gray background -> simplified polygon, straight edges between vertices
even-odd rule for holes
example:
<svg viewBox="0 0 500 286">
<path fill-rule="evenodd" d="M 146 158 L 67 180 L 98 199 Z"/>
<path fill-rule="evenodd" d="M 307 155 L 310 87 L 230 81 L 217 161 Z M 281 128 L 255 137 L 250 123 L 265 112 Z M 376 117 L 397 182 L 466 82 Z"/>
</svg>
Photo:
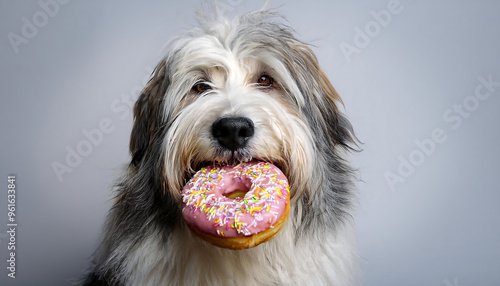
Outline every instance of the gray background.
<svg viewBox="0 0 500 286">
<path fill-rule="evenodd" d="M 392 14 L 390 23 L 377 30 L 372 13 L 388 8 L 389 0 L 365 1 L 281 1 L 271 4 L 287 17 L 301 39 L 311 44 L 327 74 L 345 101 L 345 110 L 363 143 L 363 152 L 354 154 L 352 160 L 358 170 L 360 199 L 356 220 L 365 285 L 461 285 L 465 286 L 500 285 L 500 143 L 500 87 L 494 87 L 488 100 L 474 99 L 480 76 L 500 82 L 500 1 L 419 1 L 401 0 L 398 14 Z M 38 1 L 1 1 L 0 7 L 0 84 L 1 154 L 0 179 L 0 285 L 68 285 L 71 278 L 80 275 L 96 245 L 102 222 L 111 203 L 111 190 L 114 180 L 128 161 L 127 145 L 132 122 L 128 101 L 135 99 L 152 69 L 164 53 L 161 48 L 170 37 L 192 26 L 198 1 L 68 1 L 44 19 L 43 10 Z M 17 175 L 18 205 L 17 251 L 18 259 L 16 280 L 7 279 L 6 193 L 8 173 Z M 102 120 L 112 123 L 112 130 L 99 138 L 85 156 L 58 179 L 52 166 L 55 161 L 65 165 L 68 150 L 85 147 L 85 132 L 97 129 Z M 355 45 L 356 30 L 368 28 L 373 37 L 348 59 L 341 50 L 341 45 Z M 221 0 L 232 14 L 259 9 L 264 1 Z M 36 20 L 40 27 L 15 49 L 9 40 L 9 32 L 23 36 L 24 17 L 33 24 Z M 427 142 L 437 128 L 446 139 L 423 154 L 416 142 Z M 471 111 L 461 117 L 462 122 L 450 122 L 442 116 L 458 116 L 453 110 L 457 104 L 466 104 Z M 392 189 L 384 176 L 387 172 L 404 176 Z M 414 165 L 414 171 L 400 166 L 402 160 Z"/>
</svg>

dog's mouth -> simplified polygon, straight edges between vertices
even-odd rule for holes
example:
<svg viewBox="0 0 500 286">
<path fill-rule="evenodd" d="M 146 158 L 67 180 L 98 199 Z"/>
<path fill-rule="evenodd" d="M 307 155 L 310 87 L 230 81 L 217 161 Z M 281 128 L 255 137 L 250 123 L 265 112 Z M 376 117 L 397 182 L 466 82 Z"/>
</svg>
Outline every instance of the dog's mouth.
<svg viewBox="0 0 500 286">
<path fill-rule="evenodd" d="M 243 155 L 237 152 L 233 152 L 231 155 L 224 158 L 219 157 L 212 160 L 206 160 L 198 162 L 192 165 L 192 169 L 186 173 L 186 178 L 185 183 L 203 168 L 206 168 L 212 166 L 221 166 L 219 167 L 228 166 L 234 166 L 251 162 L 264 162 L 269 163 L 275 166 L 280 169 L 283 173 L 287 174 L 287 171 L 283 162 L 279 161 L 270 160 L 266 158 L 262 158 L 257 156 L 253 156 Z M 238 193 L 234 195 L 238 197 Z"/>
<path fill-rule="evenodd" d="M 262 158 L 258 156 L 253 156 L 239 152 L 233 152 L 229 155 L 225 156 L 218 156 L 212 160 L 206 160 L 198 162 L 192 164 L 192 175 L 200 170 L 201 168 L 215 165 L 222 166 L 232 166 L 247 163 L 253 161 L 270 163 L 274 165 L 284 172 L 286 173 L 284 167 L 284 163 L 280 161 L 271 160 L 267 158 Z"/>
</svg>

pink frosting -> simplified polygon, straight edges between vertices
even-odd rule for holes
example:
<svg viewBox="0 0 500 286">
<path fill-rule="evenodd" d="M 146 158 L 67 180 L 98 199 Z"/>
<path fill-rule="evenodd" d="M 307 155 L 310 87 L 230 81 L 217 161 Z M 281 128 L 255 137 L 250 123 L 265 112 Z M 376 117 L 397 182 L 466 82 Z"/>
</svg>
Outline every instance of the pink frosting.
<svg viewBox="0 0 500 286">
<path fill-rule="evenodd" d="M 187 223 L 205 233 L 223 237 L 236 237 L 249 236 L 260 232 L 272 227 L 284 212 L 289 194 L 289 186 L 286 178 L 279 168 L 270 163 L 253 161 L 248 163 L 242 163 L 237 165 L 225 166 L 214 165 L 203 168 L 195 174 L 182 191 L 183 211 L 183 217 Z M 248 191 L 243 198 L 230 199 L 224 196 L 237 190 Z"/>
</svg>

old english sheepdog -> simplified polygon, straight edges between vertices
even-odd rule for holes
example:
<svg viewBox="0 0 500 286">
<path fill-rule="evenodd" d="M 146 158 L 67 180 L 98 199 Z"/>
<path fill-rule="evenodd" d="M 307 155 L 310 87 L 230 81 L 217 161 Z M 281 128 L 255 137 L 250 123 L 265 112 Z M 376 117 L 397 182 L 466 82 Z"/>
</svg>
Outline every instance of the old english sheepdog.
<svg viewBox="0 0 500 286">
<path fill-rule="evenodd" d="M 82 285 L 156 286 L 161 285 L 326 285 L 347 286 L 356 284 L 358 275 L 356 243 L 352 218 L 355 196 L 353 171 L 346 158 L 352 150 L 357 150 L 357 141 L 350 123 L 340 110 L 341 99 L 325 75 L 310 47 L 297 39 L 282 17 L 271 11 L 263 10 L 230 19 L 218 12 L 199 16 L 199 27 L 180 35 L 170 42 L 168 54 L 160 61 L 134 107 L 134 122 L 130 142 L 131 161 L 117 187 L 116 201 L 108 216 L 102 241 L 95 254 L 91 270 Z M 204 166 L 211 164 L 233 164 L 249 161 L 265 161 L 279 167 L 288 179 L 290 186 L 290 206 L 289 217 L 282 229 L 271 240 L 249 249 L 233 250 L 216 247 L 196 237 L 188 230 L 182 216 L 181 190 L 194 174 Z"/>
</svg>

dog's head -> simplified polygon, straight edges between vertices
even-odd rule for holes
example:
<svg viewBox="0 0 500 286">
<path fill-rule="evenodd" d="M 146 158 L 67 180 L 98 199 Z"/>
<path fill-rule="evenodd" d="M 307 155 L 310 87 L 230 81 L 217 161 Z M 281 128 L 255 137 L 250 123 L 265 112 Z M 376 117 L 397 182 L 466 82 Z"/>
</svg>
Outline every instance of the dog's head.
<svg viewBox="0 0 500 286">
<path fill-rule="evenodd" d="M 170 194 L 175 200 L 179 199 L 182 187 L 192 174 L 204 165 L 215 162 L 225 164 L 253 160 L 270 161 L 281 168 L 290 181 L 292 202 L 303 194 L 312 194 L 321 184 L 325 177 L 326 168 L 341 168 L 332 164 L 341 160 L 340 152 L 353 142 L 351 125 L 338 109 L 341 100 L 324 73 L 311 49 L 305 44 L 296 39 L 289 28 L 279 23 L 282 19 L 269 12 L 255 12 L 236 19 L 231 22 L 219 16 L 203 20 L 202 26 L 175 39 L 167 56 L 159 63 L 134 108 L 135 121 L 130 142 L 132 161 L 129 169 L 133 172 L 152 172 L 166 193 Z"/>
</svg>

